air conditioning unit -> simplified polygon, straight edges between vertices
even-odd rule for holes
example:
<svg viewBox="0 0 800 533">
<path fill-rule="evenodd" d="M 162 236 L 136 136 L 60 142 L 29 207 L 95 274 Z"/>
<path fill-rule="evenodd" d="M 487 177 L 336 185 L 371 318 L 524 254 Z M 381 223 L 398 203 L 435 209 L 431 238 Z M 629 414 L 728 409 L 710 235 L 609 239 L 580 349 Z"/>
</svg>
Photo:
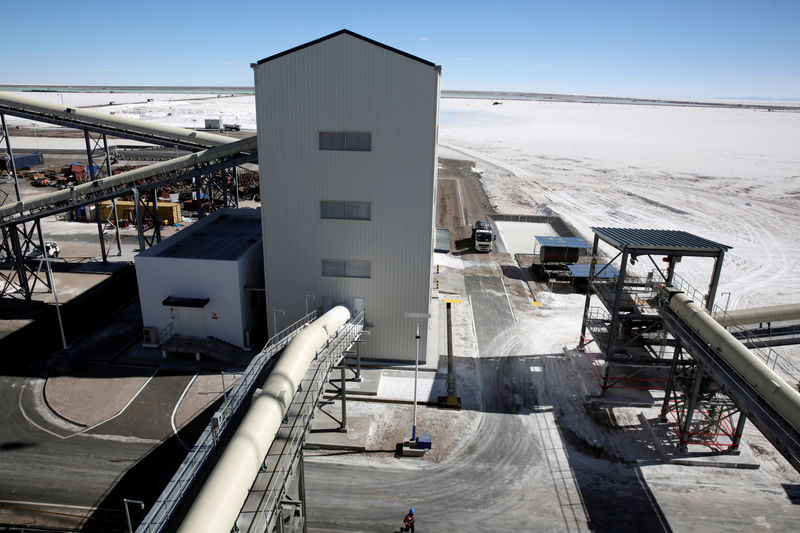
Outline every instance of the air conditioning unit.
<svg viewBox="0 0 800 533">
<path fill-rule="evenodd" d="M 155 327 L 144 327 L 143 330 L 143 343 L 142 343 L 144 347 L 159 347 L 159 329 Z"/>
</svg>

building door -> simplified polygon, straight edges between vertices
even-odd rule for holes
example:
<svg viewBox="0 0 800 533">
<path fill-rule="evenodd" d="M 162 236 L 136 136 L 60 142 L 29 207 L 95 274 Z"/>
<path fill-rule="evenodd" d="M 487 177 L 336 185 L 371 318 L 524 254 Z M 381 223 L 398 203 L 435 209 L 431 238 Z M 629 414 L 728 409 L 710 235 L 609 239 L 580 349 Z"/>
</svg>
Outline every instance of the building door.
<svg viewBox="0 0 800 533">
<path fill-rule="evenodd" d="M 206 337 L 205 320 L 204 308 L 187 307 L 174 307 L 175 317 L 175 334 L 198 337 Z"/>
</svg>

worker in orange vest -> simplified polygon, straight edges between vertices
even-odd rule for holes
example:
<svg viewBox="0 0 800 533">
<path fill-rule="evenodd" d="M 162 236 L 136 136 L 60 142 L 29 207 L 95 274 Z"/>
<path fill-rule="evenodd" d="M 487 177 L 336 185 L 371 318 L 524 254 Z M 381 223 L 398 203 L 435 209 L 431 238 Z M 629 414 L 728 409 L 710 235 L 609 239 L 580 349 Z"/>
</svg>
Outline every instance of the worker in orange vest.
<svg viewBox="0 0 800 533">
<path fill-rule="evenodd" d="M 403 520 L 404 524 L 402 531 L 409 532 L 407 531 L 415 532 L 415 513 L 414 508 L 411 508 L 408 513 Z"/>
</svg>

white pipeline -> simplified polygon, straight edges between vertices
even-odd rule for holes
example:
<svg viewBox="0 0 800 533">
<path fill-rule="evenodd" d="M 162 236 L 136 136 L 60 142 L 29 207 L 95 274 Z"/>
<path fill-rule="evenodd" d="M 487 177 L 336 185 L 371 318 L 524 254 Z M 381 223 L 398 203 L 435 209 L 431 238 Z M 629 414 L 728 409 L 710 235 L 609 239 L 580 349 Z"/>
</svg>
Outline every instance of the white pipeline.
<svg viewBox="0 0 800 533">
<path fill-rule="evenodd" d="M 297 389 L 318 351 L 350 317 L 350 313 L 345 307 L 337 306 L 308 326 L 293 339 L 270 374 L 263 388 L 255 393 L 252 405 L 225 449 L 220 459 L 195 500 L 179 529 L 179 533 L 229 533 L 232 529 L 255 478 L 280 426 Z"/>
<path fill-rule="evenodd" d="M 756 390 L 794 429 L 800 431 L 800 393 L 782 379 L 704 310 L 683 293 L 675 293 L 670 300 L 669 306 L 684 322 L 692 328 Z"/>
<path fill-rule="evenodd" d="M 787 304 L 746 309 L 732 310 L 722 313 L 714 313 L 715 320 L 723 326 L 727 326 L 759 324 L 792 320 L 800 320 L 800 304 Z"/>
</svg>

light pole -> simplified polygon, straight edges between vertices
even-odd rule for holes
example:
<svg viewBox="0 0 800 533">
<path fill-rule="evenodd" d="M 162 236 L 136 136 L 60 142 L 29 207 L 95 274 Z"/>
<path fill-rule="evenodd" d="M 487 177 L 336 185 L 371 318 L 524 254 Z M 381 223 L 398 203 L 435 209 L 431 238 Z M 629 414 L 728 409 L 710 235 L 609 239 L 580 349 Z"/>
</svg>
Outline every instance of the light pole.
<svg viewBox="0 0 800 533">
<path fill-rule="evenodd" d="M 305 311 L 307 316 L 309 312 L 308 307 L 308 298 L 310 297 L 312 300 L 313 302 L 315 299 L 315 295 L 313 294 L 305 294 Z"/>
<path fill-rule="evenodd" d="M 134 503 L 139 504 L 142 510 L 144 509 L 145 505 L 143 501 L 136 500 L 124 498 L 123 500 L 129 533 L 133 533 L 133 530 L 129 511 L 128 506 L 129 503 Z"/>
<path fill-rule="evenodd" d="M 48 280 L 53 294 L 56 307 L 56 311 L 58 320 L 64 353 L 66 356 L 68 347 L 66 342 L 63 324 L 55 285 L 50 263 L 56 260 L 52 258 L 45 257 L 39 260 L 45 262 L 47 266 Z M 47 255 L 47 249 L 42 250 L 43 255 Z"/>
<path fill-rule="evenodd" d="M 285 311 L 281 309 L 272 308 L 273 317 L 273 321 L 274 327 L 273 335 L 276 335 L 278 331 L 277 328 L 277 313 L 281 313 L 282 316 L 285 316 Z"/>
<path fill-rule="evenodd" d="M 404 318 L 416 320 L 416 331 L 415 335 L 416 345 L 415 368 L 413 404 L 413 421 L 411 442 L 416 442 L 417 438 L 416 430 L 417 428 L 417 392 L 419 357 L 420 335 L 420 321 L 423 319 L 429 319 L 431 314 L 423 313 L 419 313 L 405 312 Z"/>
</svg>

